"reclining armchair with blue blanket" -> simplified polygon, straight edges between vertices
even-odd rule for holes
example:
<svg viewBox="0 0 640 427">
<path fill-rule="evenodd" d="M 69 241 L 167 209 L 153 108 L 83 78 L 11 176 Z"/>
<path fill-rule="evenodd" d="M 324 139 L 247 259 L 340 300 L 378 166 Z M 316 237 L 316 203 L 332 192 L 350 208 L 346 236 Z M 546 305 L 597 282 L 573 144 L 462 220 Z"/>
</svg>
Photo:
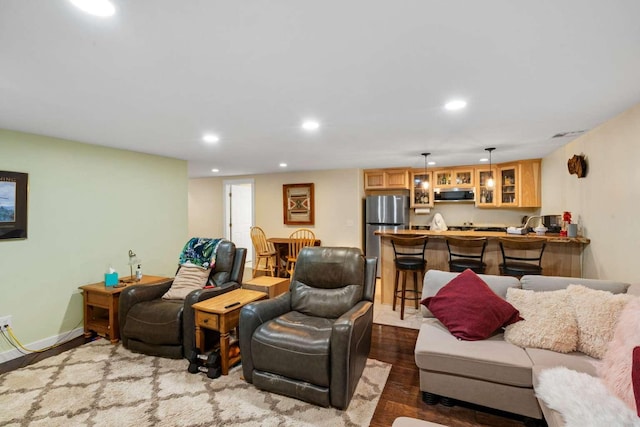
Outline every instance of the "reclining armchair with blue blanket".
<svg viewBox="0 0 640 427">
<path fill-rule="evenodd" d="M 172 280 L 156 285 L 136 285 L 125 288 L 120 295 L 119 312 L 120 335 L 124 347 L 138 353 L 177 359 L 187 357 L 195 348 L 195 315 L 192 304 L 223 294 L 241 286 L 246 255 L 246 248 L 236 248 L 235 244 L 224 239 L 217 246 L 215 257 L 215 266 L 209 274 L 208 282 L 215 287 L 199 289 L 190 292 L 184 300 L 168 300 L 162 298 L 172 285 Z M 207 342 L 215 342 L 219 336 L 216 331 L 207 331 Z"/>
</svg>

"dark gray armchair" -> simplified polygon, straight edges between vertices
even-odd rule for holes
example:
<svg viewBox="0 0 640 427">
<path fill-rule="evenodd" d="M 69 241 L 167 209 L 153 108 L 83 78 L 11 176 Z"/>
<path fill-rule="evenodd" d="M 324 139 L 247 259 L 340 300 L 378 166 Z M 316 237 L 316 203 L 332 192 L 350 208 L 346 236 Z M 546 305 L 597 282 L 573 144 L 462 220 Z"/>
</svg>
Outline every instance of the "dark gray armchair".
<svg viewBox="0 0 640 427">
<path fill-rule="evenodd" d="M 306 247 L 300 252 L 290 286 L 290 292 L 273 299 L 249 304 L 240 311 L 239 336 L 244 378 L 258 388 L 286 395 L 318 405 L 347 409 L 366 363 L 370 349 L 377 259 L 365 258 L 358 248 Z"/>
<path fill-rule="evenodd" d="M 246 256 L 246 248 L 236 248 L 234 242 L 222 241 L 217 248 L 215 268 L 210 272 L 209 284 L 215 284 L 215 288 L 194 290 L 183 300 L 165 300 L 161 298 L 171 286 L 172 281 L 150 286 L 136 285 L 125 288 L 120 295 L 118 316 L 120 327 L 120 335 L 124 347 L 132 351 L 150 355 L 177 359 L 189 356 L 195 348 L 195 315 L 192 307 L 194 303 L 214 297 L 241 287 Z M 217 340 L 219 334 L 215 331 L 207 331 L 207 341 Z"/>
</svg>

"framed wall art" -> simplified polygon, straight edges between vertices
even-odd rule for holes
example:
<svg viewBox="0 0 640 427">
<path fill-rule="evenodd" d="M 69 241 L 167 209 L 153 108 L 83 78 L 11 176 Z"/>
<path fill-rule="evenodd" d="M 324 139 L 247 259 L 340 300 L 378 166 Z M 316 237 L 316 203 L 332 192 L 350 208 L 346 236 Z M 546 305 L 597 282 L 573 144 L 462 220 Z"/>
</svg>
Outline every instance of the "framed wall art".
<svg viewBox="0 0 640 427">
<path fill-rule="evenodd" d="M 18 172 L 0 171 L 0 239 L 27 239 L 27 214 L 28 174 Z"/>
<path fill-rule="evenodd" d="M 314 225 L 314 183 L 307 183 L 305 184 L 287 184 L 283 185 L 283 212 L 285 225 Z"/>
</svg>

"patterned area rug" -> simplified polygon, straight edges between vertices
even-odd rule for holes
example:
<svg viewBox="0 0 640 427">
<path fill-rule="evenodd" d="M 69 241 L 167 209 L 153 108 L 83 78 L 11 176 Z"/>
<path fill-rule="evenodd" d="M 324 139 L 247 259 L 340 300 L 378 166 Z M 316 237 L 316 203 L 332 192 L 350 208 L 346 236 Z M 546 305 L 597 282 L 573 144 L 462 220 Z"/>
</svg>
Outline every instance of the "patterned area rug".
<svg viewBox="0 0 640 427">
<path fill-rule="evenodd" d="M 259 390 L 241 379 L 241 367 L 232 368 L 229 375 L 211 381 L 204 373 L 188 374 L 186 361 L 160 358 L 131 353 L 120 345 L 112 345 L 103 338 L 38 363 L 0 376 L 0 426 L 184 426 L 364 426 L 369 424 L 391 368 L 389 364 L 369 359 L 350 405 L 346 411 L 319 407 L 297 400 Z"/>
</svg>

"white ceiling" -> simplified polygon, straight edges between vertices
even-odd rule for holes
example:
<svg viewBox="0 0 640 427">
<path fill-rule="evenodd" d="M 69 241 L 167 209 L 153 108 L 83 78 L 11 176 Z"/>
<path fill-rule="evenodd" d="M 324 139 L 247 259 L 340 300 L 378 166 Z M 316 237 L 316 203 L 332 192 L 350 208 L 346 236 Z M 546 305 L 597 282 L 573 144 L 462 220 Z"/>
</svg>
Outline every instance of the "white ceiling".
<svg viewBox="0 0 640 427">
<path fill-rule="evenodd" d="M 485 147 L 494 146 L 493 162 L 544 156 L 571 139 L 550 139 L 555 133 L 593 128 L 640 101 L 640 0 L 547 0 L 529 1 L 499 0 L 315 0 L 228 1 L 210 0 L 113 0 L 118 13 L 110 19 L 92 17 L 74 8 L 68 0 L 0 0 L 0 128 L 10 129 L 188 160 L 190 177 L 280 172 L 279 162 L 288 162 L 288 170 L 424 166 L 420 153 L 429 150 L 438 166 L 477 163 Z M 468 100 L 468 109 L 453 114 L 442 109 L 444 102 L 459 97 Z M 312 136 L 300 130 L 301 119 L 315 117 L 323 126 Z M 220 142 L 210 145 L 200 140 L 207 131 L 220 135 Z"/>
</svg>

